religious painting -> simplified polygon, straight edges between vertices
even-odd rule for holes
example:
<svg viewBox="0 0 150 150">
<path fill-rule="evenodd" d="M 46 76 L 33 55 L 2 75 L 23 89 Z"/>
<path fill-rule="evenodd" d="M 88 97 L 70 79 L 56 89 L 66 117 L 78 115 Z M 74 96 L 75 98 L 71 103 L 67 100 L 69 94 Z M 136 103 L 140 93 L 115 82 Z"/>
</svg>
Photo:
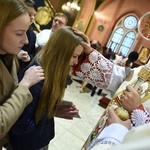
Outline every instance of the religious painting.
<svg viewBox="0 0 150 150">
<path fill-rule="evenodd" d="M 36 28 L 38 32 L 39 32 L 44 29 L 48 29 L 49 28 L 50 30 L 52 22 L 52 18 L 53 18 L 56 12 L 55 11 L 49 0 L 44 0 L 38 1 L 40 0 L 34 0 L 38 8 L 37 13 L 35 17 L 35 20 L 34 25 Z"/>
<path fill-rule="evenodd" d="M 146 64 L 148 61 L 150 57 L 150 48 L 144 47 L 146 46 L 141 46 L 139 53 L 139 56 L 138 61 L 139 61 L 144 64 Z"/>
<path fill-rule="evenodd" d="M 35 21 L 40 25 L 46 25 L 51 21 L 53 14 L 51 10 L 52 9 L 48 9 L 50 8 L 45 6 L 43 7 L 38 7 L 38 11 L 36 15 Z"/>
</svg>

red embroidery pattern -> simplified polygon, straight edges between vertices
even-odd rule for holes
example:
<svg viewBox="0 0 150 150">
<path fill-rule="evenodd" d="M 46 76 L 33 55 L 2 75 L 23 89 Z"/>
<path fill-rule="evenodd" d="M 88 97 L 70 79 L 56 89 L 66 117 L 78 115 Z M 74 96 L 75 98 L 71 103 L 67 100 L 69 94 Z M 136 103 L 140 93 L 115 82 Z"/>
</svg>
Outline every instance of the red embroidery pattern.
<svg viewBox="0 0 150 150">
<path fill-rule="evenodd" d="M 150 115 L 144 107 L 143 107 L 133 110 L 133 113 L 132 111 L 131 116 L 132 126 L 137 126 L 142 125 L 146 123 L 150 123 Z"/>
<path fill-rule="evenodd" d="M 83 80 L 93 85 L 94 85 L 99 88 L 107 88 L 110 82 L 111 76 L 113 69 L 114 64 L 99 53 L 97 51 L 93 51 L 93 52 L 89 54 L 89 56 L 84 59 L 84 60 L 76 70 L 75 72 L 78 77 Z"/>
</svg>

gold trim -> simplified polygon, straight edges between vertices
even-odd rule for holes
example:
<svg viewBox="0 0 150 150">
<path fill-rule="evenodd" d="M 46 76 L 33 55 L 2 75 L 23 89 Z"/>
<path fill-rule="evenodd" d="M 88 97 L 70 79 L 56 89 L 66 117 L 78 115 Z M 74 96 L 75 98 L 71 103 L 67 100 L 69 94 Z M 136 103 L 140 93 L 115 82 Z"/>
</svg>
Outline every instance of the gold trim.
<svg viewBox="0 0 150 150">
<path fill-rule="evenodd" d="M 148 61 L 150 57 L 150 49 L 144 46 L 141 46 L 139 53 L 138 61 L 140 61 L 142 63 L 146 64 Z"/>
<path fill-rule="evenodd" d="M 38 11 L 36 15 L 35 21 L 40 25 L 46 25 L 51 21 L 53 14 L 51 10 L 47 7 L 46 6 L 44 7 L 38 7 Z"/>
</svg>

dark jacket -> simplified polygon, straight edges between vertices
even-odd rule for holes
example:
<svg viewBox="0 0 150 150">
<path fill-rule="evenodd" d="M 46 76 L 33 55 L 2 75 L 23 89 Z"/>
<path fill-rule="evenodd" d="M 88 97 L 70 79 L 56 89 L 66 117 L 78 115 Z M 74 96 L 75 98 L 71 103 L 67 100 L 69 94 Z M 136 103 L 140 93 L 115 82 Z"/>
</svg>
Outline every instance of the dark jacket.
<svg viewBox="0 0 150 150">
<path fill-rule="evenodd" d="M 26 33 L 28 38 L 28 44 L 24 45 L 22 48 L 22 50 L 26 51 L 27 53 L 28 51 L 28 55 L 30 56 L 30 61 L 33 59 L 37 52 L 36 49 L 35 45 L 36 41 L 36 36 L 34 32 L 30 29 L 28 29 Z M 20 67 L 21 69 L 19 70 L 23 70 L 30 62 L 24 62 L 20 60 L 19 59 Z"/>
<path fill-rule="evenodd" d="M 35 123 L 35 110 L 37 106 L 38 100 L 39 102 L 39 97 L 42 89 L 43 83 L 43 81 L 40 81 L 40 82 L 30 88 L 30 92 L 32 93 L 33 99 L 32 103 L 28 105 L 21 116 L 11 129 L 9 133 L 11 145 L 12 145 L 13 150 L 34 150 L 39 149 L 49 144 L 50 140 L 54 138 L 54 118 L 47 119 L 46 114 L 38 124 Z M 35 62 L 26 67 L 25 69 L 19 76 L 19 80 L 21 80 L 25 71 L 31 66 L 35 65 L 39 65 Z"/>
</svg>

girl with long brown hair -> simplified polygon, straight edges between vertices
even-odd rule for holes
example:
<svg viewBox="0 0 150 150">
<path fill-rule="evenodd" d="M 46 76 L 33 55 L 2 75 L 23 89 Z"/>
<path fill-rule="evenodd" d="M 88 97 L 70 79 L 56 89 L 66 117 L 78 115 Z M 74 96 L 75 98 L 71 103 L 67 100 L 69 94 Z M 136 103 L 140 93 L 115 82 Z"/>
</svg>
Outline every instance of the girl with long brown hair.
<svg viewBox="0 0 150 150">
<path fill-rule="evenodd" d="M 33 150 L 40 149 L 46 146 L 46 150 L 48 148 L 47 146 L 52 138 L 54 137 L 54 116 L 57 115 L 58 109 L 61 103 L 63 98 L 66 85 L 67 76 L 71 67 L 77 64 L 79 55 L 83 52 L 83 48 L 80 43 L 83 42 L 83 38 L 79 35 L 75 34 L 71 27 L 63 27 L 54 33 L 47 43 L 43 48 L 36 56 L 30 65 L 30 66 L 37 65 L 41 65 L 44 70 L 45 80 L 41 82 L 30 88 L 30 90 L 33 96 L 33 101 L 25 110 L 19 119 L 16 123 L 12 128 L 10 134 L 10 138 L 13 150 Z M 78 110 L 72 106 L 69 111 L 73 111 L 73 116 L 78 115 Z M 20 79 L 22 78 L 23 74 L 22 72 Z"/>
</svg>

